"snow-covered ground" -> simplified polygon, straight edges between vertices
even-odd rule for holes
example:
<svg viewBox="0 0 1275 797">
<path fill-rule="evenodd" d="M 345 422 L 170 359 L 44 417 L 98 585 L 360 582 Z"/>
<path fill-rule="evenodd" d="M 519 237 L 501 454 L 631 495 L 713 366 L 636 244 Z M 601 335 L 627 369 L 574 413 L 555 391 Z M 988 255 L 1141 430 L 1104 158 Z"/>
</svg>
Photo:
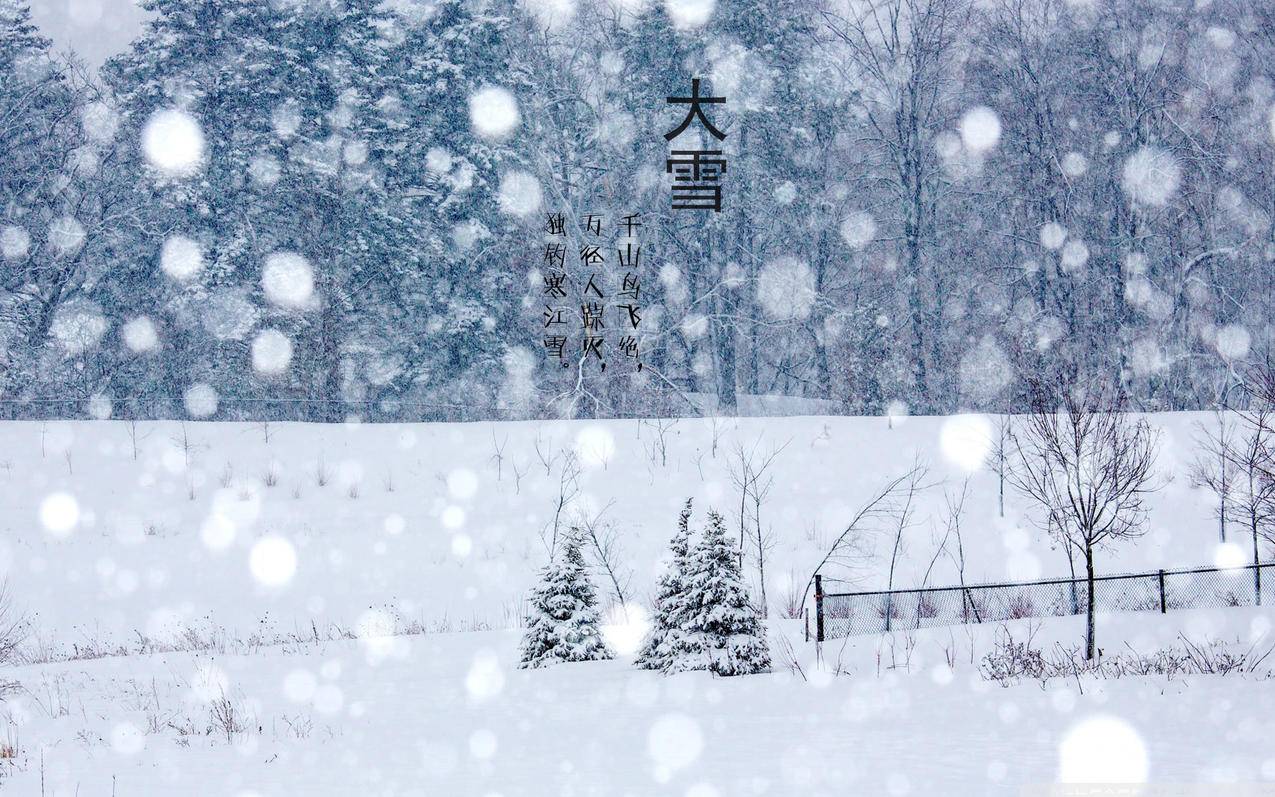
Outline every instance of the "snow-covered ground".
<svg viewBox="0 0 1275 797">
<path fill-rule="evenodd" d="M 173 654 L 64 663 L 16 670 L 28 691 L 9 702 L 9 731 L 22 753 L 8 785 L 14 794 L 80 795 L 443 795 L 451 796 L 648 795 L 1019 795 L 1024 785 L 1056 782 L 1255 783 L 1275 779 L 1270 681 L 1235 675 L 1168 679 L 1158 676 L 1028 682 L 1004 688 L 981 678 L 969 652 L 986 647 L 993 628 L 920 631 L 909 657 L 906 638 L 861 638 L 823 651 L 844 669 L 839 677 L 818 669 L 795 627 L 774 630 L 791 635 L 808 677 L 781 668 L 773 674 L 726 679 L 695 673 L 666 677 L 633 669 L 625 659 L 528 671 L 516 669 L 516 632 L 453 633 L 224 655 Z M 1180 632 L 1243 643 L 1270 633 L 1269 618 L 1251 609 L 1109 617 L 1100 633 L 1112 646 L 1122 639 L 1147 651 Z M 1038 630 L 1037 643 L 1078 638 L 1083 624 L 1069 617 Z M 227 736 L 215 713 L 225 695 L 245 729 Z"/>
<path fill-rule="evenodd" d="M 248 635 L 265 623 L 283 632 L 393 618 L 431 628 L 507 627 L 521 614 L 520 603 L 547 555 L 542 536 L 553 524 L 569 454 L 579 465 L 578 492 L 561 511 L 562 522 L 597 514 L 617 532 L 622 567 L 634 573 L 628 596 L 642 602 L 652 588 L 682 503 L 695 497 L 698 521 L 713 507 L 738 527 L 738 446 L 760 461 L 779 449 L 766 476 L 775 479 L 761 510 L 762 524 L 776 541 L 767 566 L 770 610 L 778 613 L 785 593 L 802 588 L 829 544 L 869 496 L 920 460 L 931 469 L 905 538 L 895 585 L 915 585 L 934 556 L 949 497 L 970 479 L 962 524 L 968 582 L 1066 575 L 1068 562 L 1020 513 L 1024 502 L 1007 488 L 1005 518 L 998 515 L 998 479 L 985 462 L 994 420 L 959 418 L 821 418 L 391 425 L 232 424 L 87 422 L 0 424 L 0 566 L 44 633 L 64 642 L 165 637 L 181 626 L 220 626 Z M 1220 549 L 1208 492 L 1189 486 L 1194 424 L 1212 422 L 1208 413 L 1153 417 L 1162 432 L 1159 460 L 1165 486 L 1152 497 L 1147 536 L 1098 560 L 1105 573 L 1211 563 L 1236 551 Z M 867 537 L 876 552 L 851 570 L 831 568 L 825 574 L 857 579 L 864 589 L 884 586 L 892 531 L 885 522 Z M 935 565 L 930 584 L 952 583 L 956 572 L 945 555 Z"/>
<path fill-rule="evenodd" d="M 646 603 L 682 502 L 695 497 L 698 521 L 711 506 L 739 526 L 738 449 L 773 458 L 761 523 L 774 537 L 766 587 L 773 619 L 866 498 L 919 461 L 930 469 L 904 541 L 896 584 L 913 586 L 933 560 L 949 497 L 969 479 L 963 524 L 967 581 L 1021 579 L 1066 574 L 1068 561 L 1024 519 L 1024 502 L 1007 489 L 1004 518 L 998 512 L 998 481 L 987 460 L 996 419 L 960 418 L 799 418 L 415 425 L 345 425 L 80 422 L 0 424 L 0 564 L 16 605 L 33 619 L 29 653 L 51 659 L 155 649 L 162 652 L 27 664 L 2 673 L 22 686 L 0 709 L 0 748 L 15 750 L 0 784 L 16 794 L 209 795 L 617 795 L 1018 794 L 1023 785 L 1076 779 L 1192 783 L 1275 781 L 1270 680 L 1258 675 L 1089 678 L 999 686 L 983 679 L 978 666 L 998 629 L 965 627 L 827 643 L 820 666 L 797 621 L 771 620 L 775 673 L 732 680 L 687 673 L 667 678 L 634 670 L 626 658 L 526 672 L 515 669 L 521 601 L 546 556 L 544 541 L 571 473 L 562 522 L 599 515 L 615 532 L 631 605 Z M 1195 426 L 1212 415 L 1159 415 L 1161 488 L 1152 499 L 1146 537 L 1099 558 L 1104 572 L 1228 562 L 1244 550 L 1220 545 L 1209 494 L 1189 485 Z M 1106 649 L 1151 651 L 1184 636 L 1247 647 L 1273 644 L 1268 609 L 1103 616 L 1098 640 Z M 870 532 L 873 554 L 840 574 L 870 588 L 884 586 L 890 528 Z M 1082 617 L 1041 621 L 1036 646 L 1082 641 Z M 940 556 L 929 582 L 950 582 L 954 565 Z M 633 628 L 611 628 L 617 649 L 633 647 Z"/>
</svg>

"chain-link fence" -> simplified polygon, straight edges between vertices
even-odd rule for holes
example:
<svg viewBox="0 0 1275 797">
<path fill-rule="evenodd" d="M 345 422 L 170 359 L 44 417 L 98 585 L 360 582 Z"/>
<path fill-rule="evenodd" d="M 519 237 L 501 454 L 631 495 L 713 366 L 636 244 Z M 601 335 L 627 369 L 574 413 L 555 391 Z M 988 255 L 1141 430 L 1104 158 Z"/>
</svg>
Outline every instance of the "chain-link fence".
<svg viewBox="0 0 1275 797">
<path fill-rule="evenodd" d="M 816 576 L 816 628 L 819 641 L 860 634 L 970 623 L 995 622 L 1015 619 L 1085 614 L 1088 600 L 1088 583 L 1083 577 L 1012 583 L 986 584 L 868 592 L 824 592 L 825 585 L 837 585 L 835 580 Z M 1100 576 L 1095 578 L 1094 595 L 1096 611 L 1147 611 L 1275 604 L 1275 562 L 1231 568 L 1202 568 Z"/>
</svg>

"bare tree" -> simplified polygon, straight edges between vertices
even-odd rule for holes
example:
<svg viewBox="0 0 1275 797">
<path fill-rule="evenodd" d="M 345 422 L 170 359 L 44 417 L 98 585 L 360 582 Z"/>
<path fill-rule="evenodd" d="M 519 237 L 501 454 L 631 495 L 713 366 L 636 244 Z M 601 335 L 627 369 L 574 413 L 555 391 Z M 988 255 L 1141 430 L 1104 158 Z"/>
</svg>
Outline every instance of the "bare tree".
<svg viewBox="0 0 1275 797">
<path fill-rule="evenodd" d="M 792 440 L 787 442 L 763 456 L 758 454 L 757 449 L 761 442 L 759 438 L 748 452 L 737 442 L 735 453 L 735 463 L 731 467 L 732 480 L 740 492 L 739 520 L 740 524 L 740 566 L 742 571 L 744 555 L 746 545 L 756 557 L 759 589 L 759 608 L 763 618 L 768 616 L 766 589 L 766 560 L 768 552 L 773 549 L 775 542 L 773 535 L 766 530 L 761 517 L 762 506 L 774 483 L 774 476 L 767 474 L 773 462 Z"/>
<path fill-rule="evenodd" d="M 1191 481 L 1194 486 L 1208 488 L 1217 498 L 1216 512 L 1219 522 L 1219 541 L 1225 543 L 1228 520 L 1228 511 L 1231 507 L 1238 477 L 1236 461 L 1236 423 L 1218 410 L 1215 414 L 1215 428 L 1209 428 L 1198 422 L 1196 444 L 1200 453 L 1191 468 Z"/>
<path fill-rule="evenodd" d="M 633 572 L 622 564 L 623 549 L 618 531 L 612 524 L 604 520 L 605 515 L 615 501 L 610 501 L 592 517 L 583 514 L 580 520 L 579 530 L 592 552 L 598 568 L 605 574 L 610 584 L 615 604 L 623 609 L 627 603 L 626 596 Z"/>
<path fill-rule="evenodd" d="M 913 526 L 914 504 L 917 494 L 925 488 L 922 482 L 929 471 L 918 461 L 909 473 L 905 482 L 900 486 L 898 502 L 894 512 L 894 532 L 888 569 L 887 590 L 893 590 L 897 562 L 905 548 L 904 535 Z M 887 593 L 885 618 L 886 632 L 890 631 L 894 612 L 892 594 Z"/>
<path fill-rule="evenodd" d="M 1260 605 L 1261 596 L 1260 541 L 1275 542 L 1275 370 L 1268 364 L 1253 369 L 1243 384 L 1248 398 L 1248 407 L 1238 412 L 1242 429 L 1238 443 L 1230 448 L 1230 459 L 1237 472 L 1236 484 L 1231 491 L 1232 503 L 1238 520 L 1242 522 L 1251 540 L 1254 569 L 1254 584 L 1256 599 Z"/>
<path fill-rule="evenodd" d="M 1048 383 L 1035 382 L 1032 386 L 1032 409 L 1021 425 L 1009 431 L 1017 462 L 1009 477 L 1016 488 L 1039 504 L 1044 514 L 1040 522 L 1062 544 L 1082 555 L 1086 565 L 1087 592 L 1086 613 L 1086 658 L 1095 656 L 1094 597 L 1096 551 L 1144 534 L 1145 496 L 1156 488 L 1154 466 L 1158 435 L 1145 420 L 1122 413 L 1122 395 L 1094 380 L 1083 382 L 1071 376 Z"/>
<path fill-rule="evenodd" d="M 998 517 L 1004 517 L 1004 498 L 1007 472 L 1010 466 L 1008 459 L 1009 455 L 1008 444 L 1013 422 L 1013 415 L 1003 414 L 998 416 L 993 444 L 990 459 L 998 480 Z"/>
<path fill-rule="evenodd" d="M 876 523 L 892 516 L 898 500 L 907 493 L 908 487 L 917 477 L 917 467 L 891 480 L 868 498 L 854 514 L 846 527 L 832 542 L 810 575 L 802 595 L 803 606 L 814 584 L 815 576 L 827 565 L 836 565 L 847 568 L 853 568 L 862 564 L 870 554 L 870 535 L 876 527 Z"/>
<path fill-rule="evenodd" d="M 580 494 L 579 476 L 581 471 L 577 456 L 574 451 L 563 450 L 560 455 L 561 461 L 559 489 L 555 498 L 554 511 L 551 523 L 541 535 L 551 558 L 555 551 L 561 526 L 563 513 Z"/>
<path fill-rule="evenodd" d="M 941 369 L 936 369 L 941 343 L 937 335 L 946 297 L 940 285 L 942 275 L 934 256 L 938 217 L 947 183 L 933 138 L 953 120 L 961 51 L 957 37 L 970 18 L 970 4 L 965 0 L 876 0 L 848 5 L 844 14 L 825 11 L 823 17 L 833 62 L 850 84 L 860 87 L 862 129 L 857 131 L 860 142 L 873 150 L 866 188 L 879 193 L 881 213 L 889 215 L 890 236 L 896 241 L 907 312 L 910 362 L 915 374 L 915 403 L 921 407 L 937 406 L 950 391 Z"/>
</svg>

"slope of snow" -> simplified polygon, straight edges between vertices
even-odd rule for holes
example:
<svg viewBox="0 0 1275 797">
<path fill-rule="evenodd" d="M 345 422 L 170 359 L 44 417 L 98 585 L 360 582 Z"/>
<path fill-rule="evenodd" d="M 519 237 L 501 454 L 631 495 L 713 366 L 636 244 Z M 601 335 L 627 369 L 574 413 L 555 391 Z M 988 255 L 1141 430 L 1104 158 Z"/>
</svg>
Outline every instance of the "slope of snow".
<svg viewBox="0 0 1275 797">
<path fill-rule="evenodd" d="M 578 492 L 559 514 L 561 524 L 599 515 L 617 534 L 623 568 L 633 573 L 625 600 L 642 604 L 652 588 L 681 503 L 694 496 L 698 524 L 711 506 L 724 514 L 732 531 L 739 524 L 738 448 L 755 453 L 757 461 L 778 450 L 767 476 L 775 478 L 761 509 L 762 525 L 776 540 L 767 569 L 767 596 L 773 616 L 791 591 L 799 594 L 825 549 L 870 495 L 919 460 L 929 466 L 928 488 L 918 496 L 895 585 L 916 586 L 935 553 L 949 495 L 970 479 L 963 523 L 967 582 L 1066 575 L 1067 559 L 1021 514 L 1025 503 L 1007 487 L 1005 517 L 997 516 L 998 479 L 985 460 L 994 419 L 958 418 L 821 418 L 389 425 L 72 422 L 0 423 L 0 570 L 42 634 L 57 644 L 166 638 L 189 626 L 225 628 L 243 636 L 265 627 L 284 633 L 382 621 L 428 628 L 511 627 L 522 613 L 521 599 L 543 563 L 568 457 L 579 463 Z M 1152 497 L 1147 536 L 1099 557 L 1103 573 L 1212 563 L 1220 553 L 1209 493 L 1191 487 L 1188 476 L 1195 423 L 1212 423 L 1211 415 L 1175 414 L 1151 418 L 1162 432 L 1159 460 L 1164 486 Z M 873 552 L 852 568 L 828 569 L 867 590 L 885 585 L 892 529 L 878 523 L 865 540 Z M 956 574 L 949 556 L 935 562 L 930 584 L 951 583 Z M 756 584 L 755 562 L 746 551 L 744 568 Z"/>
<path fill-rule="evenodd" d="M 695 673 L 665 677 L 632 668 L 627 660 L 574 664 L 533 671 L 517 670 L 517 634 L 508 632 L 454 633 L 210 656 L 180 654 L 23 667 L 14 672 L 28 690 L 6 705 L 4 729 L 23 751 L 6 784 L 15 794 L 276 797 L 283 795 L 624 796 L 1023 794 L 1027 785 L 1071 782 L 1213 784 L 1211 794 L 1226 795 L 1217 785 L 1275 779 L 1268 681 L 1245 676 L 1137 677 L 1026 682 L 1003 688 L 982 679 L 971 657 L 986 648 L 995 628 L 938 630 L 824 646 L 824 661 L 842 668 L 840 677 L 818 668 L 793 623 L 772 629 L 772 640 L 790 636 L 807 678 L 781 668 L 774 674 L 726 679 Z M 1127 642 L 1146 652 L 1182 633 L 1246 645 L 1270 638 L 1270 617 L 1254 609 L 1106 617 L 1100 635 L 1113 650 Z M 1071 617 L 1036 630 L 1035 645 L 1079 641 L 1083 624 Z M 243 726 L 227 738 L 215 712 L 224 697 Z M 1013 629 L 1020 639 L 1032 632 L 1020 621 Z"/>
</svg>

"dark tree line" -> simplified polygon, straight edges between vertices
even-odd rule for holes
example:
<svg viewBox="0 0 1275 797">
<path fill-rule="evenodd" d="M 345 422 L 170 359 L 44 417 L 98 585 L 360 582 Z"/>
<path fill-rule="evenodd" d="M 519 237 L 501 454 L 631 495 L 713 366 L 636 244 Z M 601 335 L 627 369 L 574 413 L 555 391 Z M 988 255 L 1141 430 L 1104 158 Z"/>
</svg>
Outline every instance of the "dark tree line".
<svg viewBox="0 0 1275 797">
<path fill-rule="evenodd" d="M 0 412 L 9 417 L 104 415 L 303 418 L 465 418 L 754 412 L 753 395 L 797 396 L 821 412 L 878 413 L 897 403 L 916 413 L 1029 408 L 1030 386 L 1055 373 L 1082 373 L 1127 397 L 1131 409 L 1196 409 L 1234 403 L 1238 372 L 1271 356 L 1275 253 L 1275 12 L 1256 0 L 1196 4 L 1143 0 L 1081 5 L 1055 0 L 882 0 L 870 4 L 721 0 L 707 23 L 693 26 L 654 3 L 637 12 L 597 0 L 562 18 L 535 3 L 442 1 L 414 17 L 371 1 L 264 3 L 251 0 L 147 0 L 152 19 L 137 41 L 96 74 L 54 52 L 17 1 L 0 5 L 0 200 Z M 545 212 L 564 212 L 577 228 L 586 214 L 642 214 L 643 370 L 558 367 L 543 351 L 541 257 Z M 686 93 L 693 75 L 729 100 L 715 119 L 727 134 L 723 213 L 671 212 L 663 133 L 677 123 L 663 97 Z M 148 133 L 173 120 L 194 122 L 197 152 L 149 152 Z"/>
</svg>

